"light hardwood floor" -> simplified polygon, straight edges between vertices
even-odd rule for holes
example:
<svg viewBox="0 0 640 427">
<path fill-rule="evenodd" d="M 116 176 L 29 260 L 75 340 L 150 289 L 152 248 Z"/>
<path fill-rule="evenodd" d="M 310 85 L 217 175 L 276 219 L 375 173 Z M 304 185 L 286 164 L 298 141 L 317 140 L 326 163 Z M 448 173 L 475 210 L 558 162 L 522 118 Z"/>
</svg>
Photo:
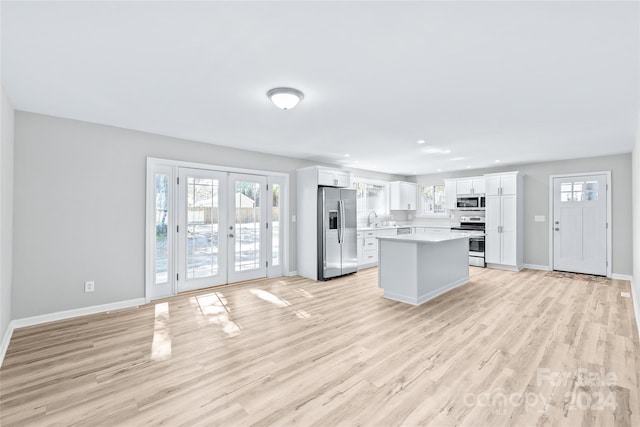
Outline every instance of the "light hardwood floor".
<svg viewBox="0 0 640 427">
<path fill-rule="evenodd" d="M 630 292 L 629 282 L 614 280 L 592 281 L 533 270 L 514 272 L 471 268 L 471 282 L 417 308 L 385 299 L 377 287 L 377 268 L 327 282 L 315 282 L 298 277 L 267 279 L 184 294 L 134 309 L 79 318 L 16 330 L 0 373 L 1 425 L 291 425 L 312 426 L 357 425 L 372 426 L 403 425 L 640 425 L 639 388 L 639 345 L 631 299 L 619 296 L 621 291 Z"/>
</svg>

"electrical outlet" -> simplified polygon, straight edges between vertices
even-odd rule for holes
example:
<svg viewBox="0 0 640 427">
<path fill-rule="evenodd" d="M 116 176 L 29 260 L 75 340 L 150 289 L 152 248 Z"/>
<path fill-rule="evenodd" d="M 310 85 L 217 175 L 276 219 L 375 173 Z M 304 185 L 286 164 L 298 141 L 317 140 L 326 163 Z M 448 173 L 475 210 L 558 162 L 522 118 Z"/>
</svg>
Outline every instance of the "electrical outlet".
<svg viewBox="0 0 640 427">
<path fill-rule="evenodd" d="M 95 288 L 95 282 L 93 281 L 86 281 L 84 285 L 85 293 L 94 292 Z"/>
<path fill-rule="evenodd" d="M 631 296 L 629 292 L 621 292 L 621 296 L 626 298 L 630 298 Z"/>
</svg>

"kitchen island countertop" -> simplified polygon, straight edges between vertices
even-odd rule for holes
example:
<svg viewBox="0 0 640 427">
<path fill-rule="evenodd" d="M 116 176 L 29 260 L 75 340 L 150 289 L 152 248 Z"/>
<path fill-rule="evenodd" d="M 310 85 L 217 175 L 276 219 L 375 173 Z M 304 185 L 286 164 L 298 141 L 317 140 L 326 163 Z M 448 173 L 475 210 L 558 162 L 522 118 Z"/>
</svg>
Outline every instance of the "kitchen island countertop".
<svg viewBox="0 0 640 427">
<path fill-rule="evenodd" d="M 391 236 L 377 236 L 378 239 L 412 242 L 421 243 L 436 243 L 449 240 L 464 239 L 468 238 L 470 234 L 464 233 L 459 233 L 424 233 L 410 234 Z"/>
</svg>

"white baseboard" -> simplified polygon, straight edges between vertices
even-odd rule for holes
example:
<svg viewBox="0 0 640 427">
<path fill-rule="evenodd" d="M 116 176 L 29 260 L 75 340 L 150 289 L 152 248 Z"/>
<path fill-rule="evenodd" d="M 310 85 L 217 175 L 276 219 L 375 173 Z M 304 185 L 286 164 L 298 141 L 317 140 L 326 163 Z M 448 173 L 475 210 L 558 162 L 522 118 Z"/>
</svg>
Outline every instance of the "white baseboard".
<svg viewBox="0 0 640 427">
<path fill-rule="evenodd" d="M 3 339 L 0 349 L 0 366 L 1 366 L 8 348 L 12 334 L 15 329 L 30 326 L 87 315 L 125 309 L 145 304 L 145 298 L 137 298 L 118 302 L 93 306 L 63 311 L 13 320 L 9 324 L 7 331 Z"/>
<path fill-rule="evenodd" d="M 467 276 L 462 278 L 426 294 L 418 296 L 405 295 L 392 292 L 385 290 L 383 296 L 385 298 L 404 303 L 410 304 L 415 306 L 420 305 L 449 291 L 465 284 L 469 283 L 469 277 Z"/>
<path fill-rule="evenodd" d="M 1 367 L 8 348 L 14 328 L 14 323 L 15 322 L 11 321 L 8 326 L 7 329 L 0 346 L 0 367 Z"/>
<path fill-rule="evenodd" d="M 640 291 L 636 293 L 636 289 L 633 277 L 631 279 L 631 290 L 632 300 L 636 321 L 638 334 L 640 339 Z"/>
<path fill-rule="evenodd" d="M 613 273 L 611 276 L 611 279 L 632 281 L 633 277 L 630 275 Z"/>
<path fill-rule="evenodd" d="M 522 265 L 521 267 L 511 266 L 499 264 L 493 264 L 487 263 L 486 266 L 487 268 L 491 268 L 509 271 L 520 272 L 523 267 Z"/>
<path fill-rule="evenodd" d="M 52 313 L 14 320 L 14 328 L 18 328 L 30 326 L 61 320 L 87 315 L 123 309 L 146 304 L 144 298 L 138 298 L 136 299 L 128 300 L 112 303 L 86 307 Z"/>
<path fill-rule="evenodd" d="M 292 276 L 297 276 L 297 271 L 291 271 L 287 273 L 284 275 L 289 277 Z"/>
<path fill-rule="evenodd" d="M 523 264 L 523 268 L 532 269 L 536 270 L 549 271 L 551 270 L 549 266 L 547 265 L 526 264 L 525 264 Z"/>
</svg>

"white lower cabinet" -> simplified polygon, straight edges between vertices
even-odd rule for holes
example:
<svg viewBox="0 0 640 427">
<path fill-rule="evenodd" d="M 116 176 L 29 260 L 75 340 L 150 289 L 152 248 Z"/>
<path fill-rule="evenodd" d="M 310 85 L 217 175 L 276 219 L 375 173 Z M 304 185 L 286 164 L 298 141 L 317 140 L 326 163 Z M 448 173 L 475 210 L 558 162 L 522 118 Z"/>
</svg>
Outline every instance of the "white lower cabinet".
<svg viewBox="0 0 640 427">
<path fill-rule="evenodd" d="M 377 265 L 378 261 L 378 241 L 377 236 L 392 235 L 396 235 L 398 231 L 394 228 L 392 229 L 368 230 L 358 232 L 358 266 L 361 268 L 371 267 Z"/>
</svg>

